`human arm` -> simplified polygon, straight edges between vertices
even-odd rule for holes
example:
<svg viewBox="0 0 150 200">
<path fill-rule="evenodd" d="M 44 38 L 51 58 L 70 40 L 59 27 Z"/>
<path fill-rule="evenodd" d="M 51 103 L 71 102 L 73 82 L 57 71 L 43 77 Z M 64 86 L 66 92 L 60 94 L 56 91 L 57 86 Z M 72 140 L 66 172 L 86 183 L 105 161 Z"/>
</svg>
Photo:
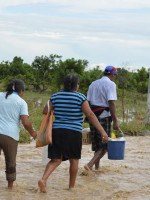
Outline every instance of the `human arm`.
<svg viewBox="0 0 150 200">
<path fill-rule="evenodd" d="M 82 106 L 82 110 L 83 112 L 86 116 L 90 122 L 100 133 L 102 137 L 102 142 L 107 143 L 108 141 L 108 136 L 107 134 L 99 122 L 97 118 L 93 112 L 92 111 L 87 100 L 83 102 Z"/>
<path fill-rule="evenodd" d="M 24 127 L 35 140 L 37 136 L 37 134 L 33 127 L 32 126 L 32 125 L 29 119 L 28 115 L 21 115 L 21 120 Z"/>
<path fill-rule="evenodd" d="M 116 114 L 116 108 L 115 101 L 113 100 L 108 101 L 109 103 L 109 107 L 112 119 L 113 123 L 113 129 L 115 130 L 119 130 L 119 126 Z"/>
<path fill-rule="evenodd" d="M 84 119 L 84 123 L 89 123 L 88 118 L 86 116 Z M 90 105 L 90 101 L 88 101 L 89 107 Z"/>
</svg>

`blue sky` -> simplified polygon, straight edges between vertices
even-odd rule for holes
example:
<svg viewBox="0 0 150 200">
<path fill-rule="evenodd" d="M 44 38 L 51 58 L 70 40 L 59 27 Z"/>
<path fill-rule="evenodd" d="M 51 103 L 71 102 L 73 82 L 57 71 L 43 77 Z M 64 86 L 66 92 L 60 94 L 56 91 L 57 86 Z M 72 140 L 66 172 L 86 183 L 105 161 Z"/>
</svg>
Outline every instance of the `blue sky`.
<svg viewBox="0 0 150 200">
<path fill-rule="evenodd" d="M 8 60 L 11 61 L 15 56 L 19 56 L 27 63 L 31 64 L 35 57 L 36 56 L 55 54 L 61 55 L 63 60 L 68 58 L 85 59 L 89 61 L 89 66 L 92 67 L 99 65 L 103 68 L 105 66 L 110 64 L 117 67 L 124 66 L 130 69 L 135 69 L 143 67 L 150 68 L 150 61 L 149 57 L 150 49 L 150 0 L 144 0 L 83 0 L 24 0 L 5 0 L 0 3 L 0 62 Z"/>
</svg>

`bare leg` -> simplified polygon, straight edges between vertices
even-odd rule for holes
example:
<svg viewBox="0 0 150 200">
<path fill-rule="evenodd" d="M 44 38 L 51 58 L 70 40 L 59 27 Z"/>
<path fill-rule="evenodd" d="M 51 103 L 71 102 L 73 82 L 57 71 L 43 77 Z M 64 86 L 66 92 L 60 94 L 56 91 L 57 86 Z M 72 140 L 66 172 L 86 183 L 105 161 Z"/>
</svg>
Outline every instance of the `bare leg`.
<svg viewBox="0 0 150 200">
<path fill-rule="evenodd" d="M 94 156 L 88 164 L 84 166 L 85 169 L 89 171 L 91 171 L 92 168 L 95 163 L 99 162 L 101 158 L 105 155 L 106 151 L 100 150 L 98 150 L 94 155 Z"/>
<path fill-rule="evenodd" d="M 62 158 L 60 159 L 53 159 L 50 161 L 48 163 L 45 169 L 45 171 L 43 175 L 42 180 L 41 178 L 38 182 L 39 188 L 40 186 L 40 191 L 44 193 L 48 192 L 47 191 L 46 186 L 46 182 L 51 173 L 61 164 L 62 160 Z"/>
<path fill-rule="evenodd" d="M 106 151 L 104 150 L 102 155 L 101 153 L 101 158 L 100 156 L 99 161 L 98 159 L 96 163 L 95 161 L 95 170 L 98 170 L 100 165 L 100 159 L 105 155 Z M 94 154 L 95 156 L 96 151 Z"/>
<path fill-rule="evenodd" d="M 77 174 L 78 170 L 78 166 L 79 160 L 77 159 L 72 159 L 68 160 L 70 161 L 70 167 L 69 171 L 70 175 L 69 185 L 69 189 L 73 188 L 74 187 Z"/>
<path fill-rule="evenodd" d="M 100 159 L 96 162 L 95 163 L 95 170 L 98 170 L 100 165 Z M 97 152 L 94 152 L 94 156 L 96 153 Z"/>
<path fill-rule="evenodd" d="M 8 181 L 8 188 L 11 189 L 12 189 L 13 185 L 13 181 Z"/>
</svg>

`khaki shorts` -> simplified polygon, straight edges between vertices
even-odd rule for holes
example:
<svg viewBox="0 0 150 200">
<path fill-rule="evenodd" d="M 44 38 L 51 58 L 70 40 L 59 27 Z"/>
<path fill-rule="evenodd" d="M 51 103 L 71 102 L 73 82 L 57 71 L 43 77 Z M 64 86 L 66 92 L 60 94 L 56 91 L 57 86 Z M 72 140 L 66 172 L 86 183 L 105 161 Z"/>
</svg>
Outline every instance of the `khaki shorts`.
<svg viewBox="0 0 150 200">
<path fill-rule="evenodd" d="M 5 158 L 6 166 L 6 180 L 9 181 L 15 181 L 16 179 L 16 157 L 17 153 L 18 141 L 17 141 L 10 137 L 2 134 L 0 134 L 0 150 L 3 150 Z"/>
</svg>

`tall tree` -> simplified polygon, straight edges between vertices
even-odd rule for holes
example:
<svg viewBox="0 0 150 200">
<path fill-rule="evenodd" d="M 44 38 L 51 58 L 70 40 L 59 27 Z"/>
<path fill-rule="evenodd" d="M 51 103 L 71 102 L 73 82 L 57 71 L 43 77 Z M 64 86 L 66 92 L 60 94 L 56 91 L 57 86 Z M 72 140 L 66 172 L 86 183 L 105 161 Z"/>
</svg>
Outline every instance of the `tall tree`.
<svg viewBox="0 0 150 200">
<path fill-rule="evenodd" d="M 54 77 L 53 79 L 53 83 L 56 87 L 54 88 L 57 88 L 59 91 L 63 86 L 64 77 L 68 74 L 71 73 L 75 73 L 79 75 L 80 76 L 82 76 L 86 67 L 87 67 L 88 63 L 88 61 L 87 60 L 83 60 L 79 59 L 80 60 L 76 60 L 73 58 L 69 59 L 68 59 L 64 61 L 60 60 L 59 61 L 57 65 L 55 65 L 55 67 L 53 77 Z"/>
<path fill-rule="evenodd" d="M 7 79 L 7 78 L 10 74 L 10 65 L 9 61 L 4 61 L 0 63 L 0 80 Z"/>
<path fill-rule="evenodd" d="M 91 83 L 96 80 L 102 77 L 103 76 L 103 72 L 101 71 L 99 66 L 96 66 L 96 67 L 88 71 L 85 71 L 82 76 L 81 78 L 80 76 L 80 85 L 79 90 L 83 91 L 81 92 L 84 93 L 86 96 L 87 94 L 88 88 Z"/>
<path fill-rule="evenodd" d="M 142 68 L 137 70 L 137 73 L 134 73 L 133 80 L 134 87 L 136 88 L 138 92 L 143 93 L 147 93 L 148 89 L 148 82 L 149 74 L 143 66 Z"/>
<path fill-rule="evenodd" d="M 124 102 L 125 94 L 125 89 L 127 89 L 128 81 L 128 71 L 126 69 L 122 68 L 117 68 L 117 74 L 118 74 L 116 78 L 116 81 L 119 89 L 121 89 L 120 92 L 121 90 L 120 97 L 121 95 L 122 109 L 123 121 L 124 123 L 125 115 L 125 106 Z"/>
<path fill-rule="evenodd" d="M 43 91 L 47 89 L 47 84 L 51 82 L 51 73 L 55 67 L 56 64 L 61 57 L 62 56 L 56 55 L 51 54 L 48 58 L 48 56 L 43 56 L 43 55 L 39 57 L 40 56 L 36 56 L 33 62 L 32 63 L 32 67 L 33 67 L 36 80 L 34 84 L 35 88 L 40 90 L 42 91 Z M 42 86 L 42 90 L 40 88 L 40 86 Z"/>
<path fill-rule="evenodd" d="M 25 73 L 23 65 L 23 59 L 20 57 L 16 57 L 18 56 L 14 57 L 13 61 L 10 63 L 10 74 L 13 76 L 20 75 L 20 74 L 24 75 Z"/>
</svg>

